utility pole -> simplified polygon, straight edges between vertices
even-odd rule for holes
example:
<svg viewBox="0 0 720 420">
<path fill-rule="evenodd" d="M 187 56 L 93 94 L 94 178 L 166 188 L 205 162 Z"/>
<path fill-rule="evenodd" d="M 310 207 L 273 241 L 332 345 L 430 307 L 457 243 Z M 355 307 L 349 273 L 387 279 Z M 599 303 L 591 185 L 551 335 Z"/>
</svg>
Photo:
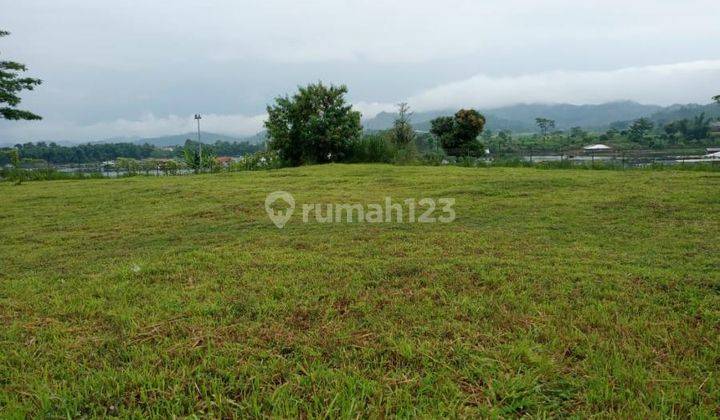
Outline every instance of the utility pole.
<svg viewBox="0 0 720 420">
<path fill-rule="evenodd" d="M 201 115 L 199 114 L 195 114 L 194 118 L 197 122 L 197 132 L 199 156 L 199 172 L 202 172 L 202 147 L 200 129 L 200 125 Z"/>
</svg>

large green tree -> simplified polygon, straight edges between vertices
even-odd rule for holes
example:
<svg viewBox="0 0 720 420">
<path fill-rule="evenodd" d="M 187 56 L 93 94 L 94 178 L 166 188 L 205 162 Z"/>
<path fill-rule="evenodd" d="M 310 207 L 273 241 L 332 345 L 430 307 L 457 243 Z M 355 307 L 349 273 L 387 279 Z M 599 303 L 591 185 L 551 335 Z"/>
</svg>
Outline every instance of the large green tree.
<svg viewBox="0 0 720 420">
<path fill-rule="evenodd" d="M 265 124 L 268 134 L 270 148 L 279 152 L 282 159 L 293 165 L 312 163 L 321 163 L 339 160 L 345 156 L 351 144 L 359 138 L 362 132 L 361 114 L 353 110 L 351 105 L 346 103 L 344 96 L 347 92 L 346 86 L 326 86 L 320 82 L 299 88 L 298 92 L 291 97 L 277 97 L 274 105 L 267 107 L 268 118 Z"/>
<path fill-rule="evenodd" d="M 431 132 L 439 141 L 446 153 L 456 156 L 480 156 L 484 154 L 483 144 L 477 138 L 482 132 L 486 122 L 485 117 L 477 111 L 472 109 L 461 109 L 452 117 L 440 117 L 431 121 Z"/>
<path fill-rule="evenodd" d="M 41 84 L 41 80 L 27 77 L 20 77 L 22 72 L 28 71 L 25 65 L 12 61 L 0 61 L 0 117 L 4 119 L 13 120 L 38 120 L 42 118 L 32 112 L 16 109 L 22 99 L 17 95 L 24 90 L 33 90 L 34 87 Z M 9 32 L 0 30 L 0 38 L 9 35 Z"/>
</svg>

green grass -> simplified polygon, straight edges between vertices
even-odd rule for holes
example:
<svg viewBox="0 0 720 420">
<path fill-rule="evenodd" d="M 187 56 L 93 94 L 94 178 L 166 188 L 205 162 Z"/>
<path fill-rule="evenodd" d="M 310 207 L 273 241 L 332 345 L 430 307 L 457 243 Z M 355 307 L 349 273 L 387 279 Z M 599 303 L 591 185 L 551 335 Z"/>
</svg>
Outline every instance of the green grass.
<svg viewBox="0 0 720 420">
<path fill-rule="evenodd" d="M 499 416 L 712 417 L 720 414 L 720 172 L 551 170 L 524 168 L 401 167 L 378 165 L 328 165 L 272 171 L 193 176 L 0 184 L 0 417 L 154 416 L 345 416 Z M 270 223 L 263 208 L 265 194 L 277 190 L 290 191 L 299 203 L 381 202 L 383 198 L 455 197 L 458 219 L 452 224 L 302 224 L 296 216 L 282 231 Z"/>
</svg>

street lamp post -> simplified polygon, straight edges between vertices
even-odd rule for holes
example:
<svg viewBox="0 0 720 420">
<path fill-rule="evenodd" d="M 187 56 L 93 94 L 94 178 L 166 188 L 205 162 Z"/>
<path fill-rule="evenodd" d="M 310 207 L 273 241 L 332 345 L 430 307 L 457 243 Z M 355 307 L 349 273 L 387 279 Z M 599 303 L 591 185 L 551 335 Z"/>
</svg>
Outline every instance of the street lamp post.
<svg viewBox="0 0 720 420">
<path fill-rule="evenodd" d="M 200 125 L 201 115 L 199 114 L 195 114 L 194 118 L 197 122 L 197 129 L 198 147 L 199 153 L 198 151 L 199 160 L 198 165 L 199 163 L 199 172 L 202 172 L 202 147 L 200 129 Z"/>
</svg>

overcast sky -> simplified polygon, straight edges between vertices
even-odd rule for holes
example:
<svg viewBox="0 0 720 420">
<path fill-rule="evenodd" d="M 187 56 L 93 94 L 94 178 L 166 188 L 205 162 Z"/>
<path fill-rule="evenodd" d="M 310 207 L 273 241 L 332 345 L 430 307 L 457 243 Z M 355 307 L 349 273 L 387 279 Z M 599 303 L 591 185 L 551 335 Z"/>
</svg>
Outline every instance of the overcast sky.
<svg viewBox="0 0 720 420">
<path fill-rule="evenodd" d="M 597 103 L 627 99 L 656 104 L 705 102 L 720 89 L 720 0 L 491 0 L 457 1 L 261 0 L 126 0 L 113 2 L 98 0 L 0 0 L 0 27 L 13 33 L 0 41 L 1 59 L 14 59 L 28 64 L 31 76 L 42 78 L 45 83 L 35 92 L 25 94 L 22 106 L 46 117 L 43 121 L 22 123 L 0 120 L 0 142 L 51 140 L 94 141 L 108 138 L 176 134 L 193 130 L 192 114 L 204 113 L 204 130 L 230 134 L 252 134 L 261 129 L 265 107 L 277 95 L 293 92 L 297 85 L 320 80 L 349 86 L 349 99 L 368 117 L 406 99 L 416 111 L 473 106 L 483 108 L 530 102 Z"/>
</svg>

